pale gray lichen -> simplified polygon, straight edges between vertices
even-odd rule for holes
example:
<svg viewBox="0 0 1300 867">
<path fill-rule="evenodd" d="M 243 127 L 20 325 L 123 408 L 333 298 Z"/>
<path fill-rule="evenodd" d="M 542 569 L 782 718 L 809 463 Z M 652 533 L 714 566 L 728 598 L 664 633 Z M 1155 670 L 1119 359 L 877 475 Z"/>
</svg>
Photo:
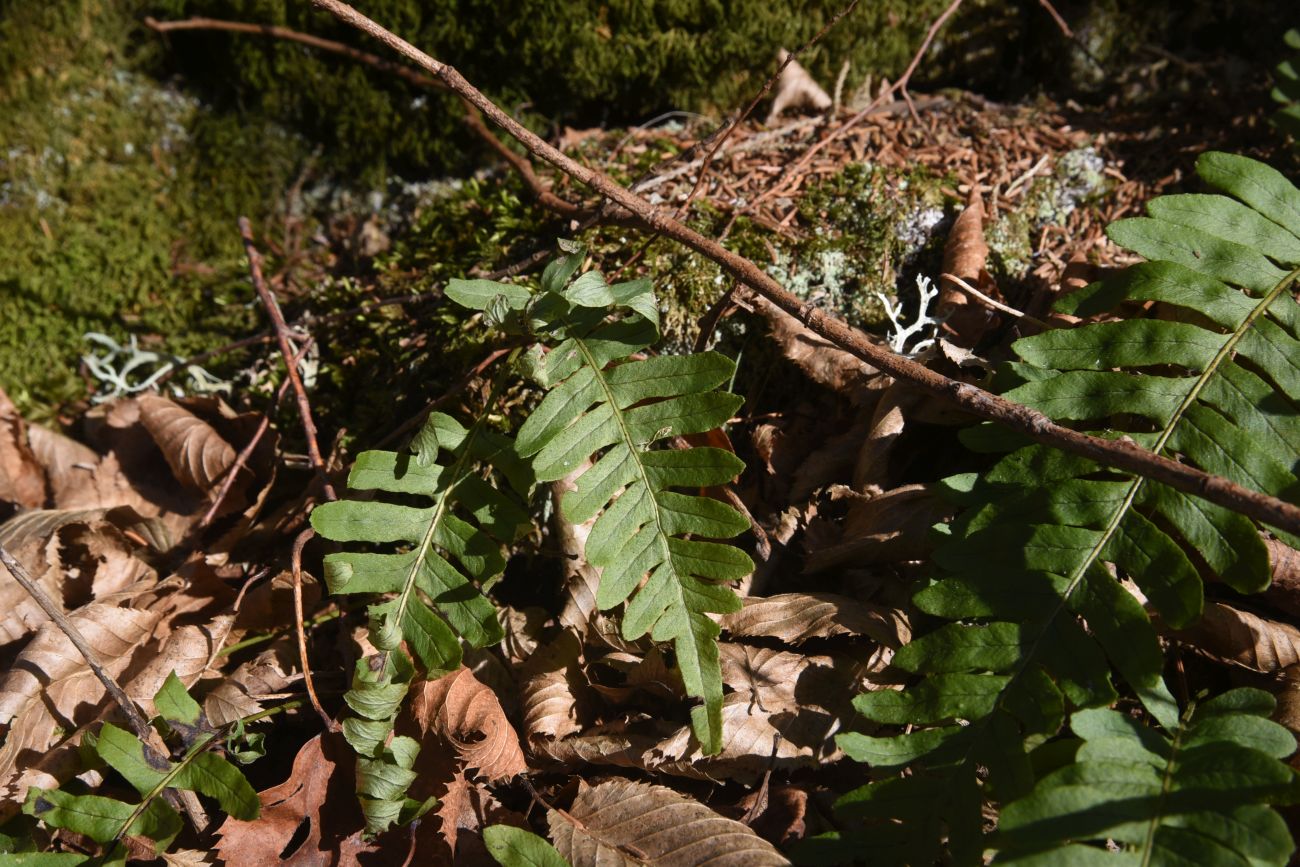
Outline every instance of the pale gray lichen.
<svg viewBox="0 0 1300 867">
<path fill-rule="evenodd" d="M 198 366 L 172 355 L 141 349 L 138 345 L 136 336 L 132 334 L 127 345 L 120 344 L 110 336 L 97 332 L 90 332 L 83 335 L 86 340 L 101 347 L 82 356 L 81 360 L 92 377 L 102 385 L 99 390 L 91 399 L 97 403 L 154 389 L 164 377 L 179 367 L 186 374 L 183 383 L 174 379 L 167 382 L 172 395 L 230 393 L 233 386 Z"/>
</svg>

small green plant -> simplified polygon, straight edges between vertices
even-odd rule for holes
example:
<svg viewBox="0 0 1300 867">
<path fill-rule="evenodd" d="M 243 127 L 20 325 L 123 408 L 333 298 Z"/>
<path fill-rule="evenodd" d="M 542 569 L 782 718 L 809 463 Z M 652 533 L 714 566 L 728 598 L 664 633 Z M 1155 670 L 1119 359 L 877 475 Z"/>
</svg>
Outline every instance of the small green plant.
<svg viewBox="0 0 1300 867">
<path fill-rule="evenodd" d="M 1269 696 L 1238 691 L 1192 709 L 1180 707 L 1163 680 L 1164 655 L 1146 605 L 1175 629 L 1200 619 L 1205 579 L 1215 577 L 1239 592 L 1258 592 L 1270 581 L 1269 561 L 1257 526 L 1243 517 L 1140 477 L 1129 477 L 1045 446 L 1027 445 L 1002 458 L 989 471 L 947 479 L 948 494 L 965 510 L 941 531 L 932 559 L 940 571 L 913 599 L 917 608 L 942 622 L 900 650 L 893 665 L 916 678 L 905 690 L 862 694 L 855 706 L 875 722 L 908 727 L 896 736 L 840 735 L 839 743 L 850 757 L 870 764 L 880 779 L 840 799 L 841 811 L 858 829 L 808 845 L 811 860 L 847 858 L 871 841 L 876 862 L 929 862 L 945 849 L 956 863 L 976 863 L 991 849 L 1002 863 L 1094 863 L 1106 857 L 1105 841 L 1145 864 L 1175 863 L 1194 833 L 1208 863 L 1285 863 L 1293 846 L 1280 820 L 1262 805 L 1296 801 L 1294 774 L 1277 760 L 1295 750 L 1291 734 L 1263 720 L 1273 705 Z M 1014 347 L 1021 360 L 1001 371 L 1007 398 L 1182 460 L 1251 488 L 1295 500 L 1300 490 L 1290 459 L 1300 444 L 1300 310 L 1291 293 L 1300 272 L 1300 192 L 1278 172 L 1246 158 L 1210 152 L 1197 162 L 1202 180 L 1229 195 L 1178 195 L 1155 199 L 1147 217 L 1119 221 L 1108 229 L 1111 238 L 1150 260 L 1061 300 L 1058 311 L 1109 320 L 1021 339 Z M 994 428 L 968 430 L 966 442 L 981 451 L 1005 451 L 1018 445 Z M 984 802 L 1003 806 L 998 833 L 984 834 Z M 1203 774 L 1205 756 L 1241 773 Z M 1112 668 L 1137 703 L 1122 699 Z M 1058 738 L 1068 714 L 1075 738 Z"/>
<path fill-rule="evenodd" d="M 126 859 L 125 837 L 143 837 L 153 842 L 156 853 L 163 853 L 183 828 L 181 816 L 162 797 L 166 791 L 186 789 L 215 799 L 226 814 L 248 822 L 258 817 L 261 805 L 256 793 L 240 771 L 227 759 L 213 750 L 222 744 L 222 732 L 207 725 L 201 708 L 173 672 L 168 677 L 154 699 L 160 717 L 155 723 L 161 733 L 175 735 L 184 751 L 178 759 L 158 764 L 146 755 L 144 743 L 135 735 L 109 723 L 83 739 L 83 754 L 117 772 L 140 793 L 141 800 L 134 804 L 102 796 L 33 787 L 27 791 L 23 811 L 50 826 L 82 834 L 106 848 L 103 858 L 75 855 L 44 855 L 38 863 L 79 864 L 124 864 Z M 23 855 L 8 855 L 0 859 L 23 859 Z"/>
</svg>

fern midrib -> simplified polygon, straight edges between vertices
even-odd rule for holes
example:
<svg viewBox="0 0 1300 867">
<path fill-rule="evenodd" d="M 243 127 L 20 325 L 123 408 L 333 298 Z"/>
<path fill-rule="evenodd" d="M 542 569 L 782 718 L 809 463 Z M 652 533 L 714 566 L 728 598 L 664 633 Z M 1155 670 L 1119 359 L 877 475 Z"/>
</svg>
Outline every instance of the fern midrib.
<svg viewBox="0 0 1300 867">
<path fill-rule="evenodd" d="M 1140 867 L 1147 867 L 1151 862 L 1154 851 L 1154 839 L 1164 812 L 1163 808 L 1167 800 L 1172 787 L 1175 768 L 1179 753 L 1183 729 L 1181 725 L 1173 734 L 1171 753 L 1166 763 L 1162 779 L 1160 798 L 1157 809 L 1149 822 L 1141 855 Z"/>
<path fill-rule="evenodd" d="M 433 537 L 441 522 L 450 511 L 454 495 L 461 481 L 469 475 L 467 468 L 472 464 L 472 446 L 494 406 L 504 381 L 504 370 L 511 368 L 509 363 L 503 367 L 503 373 L 498 376 L 481 412 L 470 427 L 460 445 L 460 453 L 449 469 L 450 481 L 435 502 L 434 513 L 419 544 L 418 553 L 406 575 L 395 608 L 399 630 L 404 632 L 407 604 L 415 589 L 417 576 L 433 547 Z M 519 350 L 515 350 L 509 358 L 512 362 Z"/>
<path fill-rule="evenodd" d="M 172 781 L 202 753 L 216 738 L 216 732 L 209 732 L 202 736 L 180 760 L 174 764 L 149 793 L 147 793 L 119 827 L 113 838 L 113 842 L 119 841 L 157 798 L 171 785 Z"/>
</svg>

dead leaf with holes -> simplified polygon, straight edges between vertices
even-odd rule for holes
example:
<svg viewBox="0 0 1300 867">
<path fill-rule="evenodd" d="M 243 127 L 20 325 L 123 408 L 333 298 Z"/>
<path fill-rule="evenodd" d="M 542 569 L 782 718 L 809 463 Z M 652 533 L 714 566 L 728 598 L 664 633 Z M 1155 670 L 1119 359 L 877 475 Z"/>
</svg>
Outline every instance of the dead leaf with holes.
<svg viewBox="0 0 1300 867">
<path fill-rule="evenodd" d="M 575 867 L 590 865 L 653 865 L 657 867 L 692 867 L 706 863 L 713 867 L 764 867 L 790 864 L 772 845 L 741 823 L 722 816 L 702 804 L 665 787 L 624 780 L 613 780 L 592 786 L 580 783 L 580 791 L 567 811 L 549 810 L 547 818 L 554 847 Z"/>
<path fill-rule="evenodd" d="M 489 781 L 501 781 L 525 773 L 527 768 L 517 734 L 506 717 L 499 700 L 492 690 L 479 681 L 469 669 L 463 668 L 436 680 L 424 682 L 413 689 L 411 713 L 422 732 L 443 742 L 453 750 L 467 769 L 475 769 Z"/>
<path fill-rule="evenodd" d="M 224 863 L 232 865 L 292 865 L 296 867 L 321 867 L 359 863 L 357 855 L 377 851 L 377 845 L 363 842 L 360 838 L 363 821 L 356 799 L 353 770 L 355 755 L 339 735 L 316 735 L 300 749 L 285 782 L 259 793 L 262 813 L 256 821 L 247 822 L 228 817 L 218 830 L 219 838 L 214 848 Z M 286 851 L 301 834 L 302 840 Z"/>
<path fill-rule="evenodd" d="M 79 741 L 82 728 L 98 719 L 109 706 L 104 688 L 66 635 L 53 622 L 43 625 L 0 681 L 0 721 L 10 728 L 0 751 L 0 824 L 18 813 L 27 789 L 33 784 L 52 789 L 73 772 L 77 762 L 75 744 Z M 111 676 L 120 678 L 150 640 L 161 617 L 155 612 L 93 603 L 71 612 L 69 619 L 77 627 Z"/>
</svg>

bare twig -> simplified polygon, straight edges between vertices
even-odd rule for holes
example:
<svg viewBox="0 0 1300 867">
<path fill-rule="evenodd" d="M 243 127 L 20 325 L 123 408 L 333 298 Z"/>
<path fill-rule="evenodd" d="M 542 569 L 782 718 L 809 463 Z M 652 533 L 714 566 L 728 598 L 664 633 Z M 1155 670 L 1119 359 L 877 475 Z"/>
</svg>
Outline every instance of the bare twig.
<svg viewBox="0 0 1300 867">
<path fill-rule="evenodd" d="M 291 559 L 296 637 L 306 690 L 311 704 L 323 721 L 327 730 L 333 732 L 339 731 L 341 727 L 324 710 L 317 696 L 308 657 L 304 620 L 301 561 L 303 548 L 315 536 L 314 529 L 308 528 L 301 532 L 296 538 L 293 545 Z"/>
<path fill-rule="evenodd" d="M 308 398 L 295 361 L 295 353 L 289 339 L 287 325 L 274 295 L 263 278 L 260 255 L 255 246 L 250 223 L 246 217 L 239 217 L 239 228 L 248 258 L 252 282 L 272 321 L 281 352 L 287 368 L 288 377 L 295 393 L 310 461 L 320 480 L 327 498 L 332 501 L 337 499 L 318 446 L 315 427 Z"/>
<path fill-rule="evenodd" d="M 1046 10 L 1062 33 L 1068 39 L 1074 39 L 1075 35 L 1071 28 L 1050 0 L 1039 0 L 1040 5 Z"/>
<path fill-rule="evenodd" d="M 20 586 L 26 591 L 71 643 L 126 717 L 129 724 L 140 740 L 146 757 L 149 761 L 159 767 L 167 765 L 167 758 L 154 747 L 151 741 L 156 736 L 138 707 L 107 670 L 78 628 L 33 579 L 22 564 L 0 544 L 0 560 Z M 194 827 L 200 831 L 207 825 L 207 818 L 196 799 L 181 797 L 179 793 L 169 790 L 164 795 L 172 807 L 185 810 Z"/>
<path fill-rule="evenodd" d="M 1028 438 L 1173 487 L 1277 527 L 1300 534 L 1300 507 L 1153 453 L 1133 443 L 1105 440 L 1064 427 L 1040 412 L 974 386 L 947 377 L 893 353 L 872 341 L 868 336 L 792 294 L 752 262 L 682 224 L 595 169 L 580 164 L 537 136 L 493 103 L 450 66 L 443 64 L 391 33 L 340 0 L 312 0 L 316 4 L 389 46 L 443 80 L 450 88 L 473 103 L 486 117 L 521 142 L 529 151 L 637 216 L 649 229 L 658 231 L 717 263 L 740 282 L 798 319 L 813 331 L 891 376 L 907 381 L 983 419 L 992 420 Z M 955 0 L 932 28 L 924 47 L 962 0 Z"/>
</svg>

